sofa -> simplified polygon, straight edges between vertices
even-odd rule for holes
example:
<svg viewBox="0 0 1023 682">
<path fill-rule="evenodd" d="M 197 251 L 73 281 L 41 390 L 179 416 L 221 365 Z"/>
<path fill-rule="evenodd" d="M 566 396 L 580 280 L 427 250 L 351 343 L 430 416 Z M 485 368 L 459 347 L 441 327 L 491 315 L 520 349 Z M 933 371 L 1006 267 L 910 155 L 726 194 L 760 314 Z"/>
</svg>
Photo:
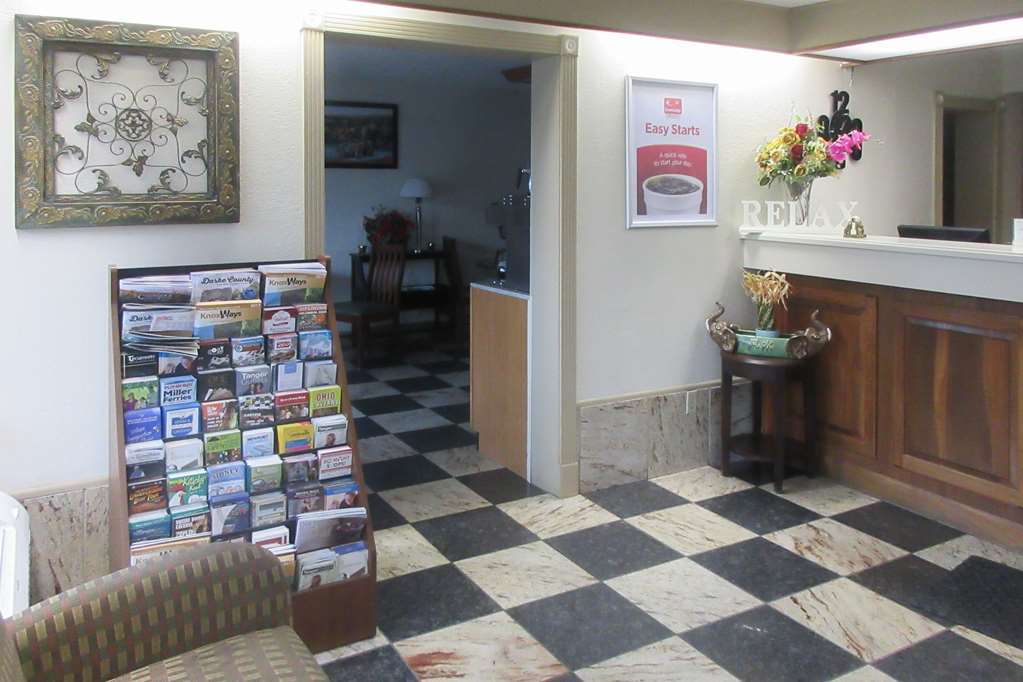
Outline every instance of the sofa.
<svg viewBox="0 0 1023 682">
<path fill-rule="evenodd" d="M 0 682 L 98 681 L 111 679 L 136 681 L 275 680 L 305 681 L 328 679 L 291 626 L 290 587 L 275 556 L 248 543 L 210 543 L 170 554 L 137 567 L 124 569 L 67 591 L 35 605 L 0 624 Z"/>
</svg>

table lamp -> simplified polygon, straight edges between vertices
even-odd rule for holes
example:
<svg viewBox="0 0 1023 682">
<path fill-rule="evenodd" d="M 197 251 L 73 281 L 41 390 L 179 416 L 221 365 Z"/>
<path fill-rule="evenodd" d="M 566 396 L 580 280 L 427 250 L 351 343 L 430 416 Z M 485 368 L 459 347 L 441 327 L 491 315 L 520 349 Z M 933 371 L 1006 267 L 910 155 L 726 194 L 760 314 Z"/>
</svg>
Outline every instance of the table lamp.
<svg viewBox="0 0 1023 682">
<path fill-rule="evenodd" d="M 428 182 L 419 178 L 411 178 L 406 180 L 401 189 L 400 194 L 402 198 L 415 198 L 416 210 L 415 216 L 416 222 L 416 247 L 415 252 L 422 251 L 422 199 L 431 197 L 432 191 Z"/>
</svg>

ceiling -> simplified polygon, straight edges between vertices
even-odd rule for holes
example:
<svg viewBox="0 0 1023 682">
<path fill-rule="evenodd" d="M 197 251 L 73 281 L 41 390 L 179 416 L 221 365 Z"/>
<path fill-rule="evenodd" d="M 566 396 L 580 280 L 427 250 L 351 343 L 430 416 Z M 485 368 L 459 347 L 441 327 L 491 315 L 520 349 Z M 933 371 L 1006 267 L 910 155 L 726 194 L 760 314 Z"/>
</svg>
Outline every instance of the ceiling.
<svg viewBox="0 0 1023 682">
<path fill-rule="evenodd" d="M 827 2 L 832 0 L 744 0 L 744 1 L 753 3 L 770 5 L 788 8 L 799 7 Z"/>
<path fill-rule="evenodd" d="M 325 45 L 325 76 L 330 78 L 362 80 L 381 79 L 392 81 L 414 81 L 418 83 L 443 82 L 448 84 L 455 82 L 468 89 L 529 91 L 529 85 L 509 82 L 502 74 L 503 70 L 527 65 L 531 61 L 529 56 L 449 47 L 432 47 L 426 44 L 411 45 L 406 43 L 330 38 Z"/>
</svg>

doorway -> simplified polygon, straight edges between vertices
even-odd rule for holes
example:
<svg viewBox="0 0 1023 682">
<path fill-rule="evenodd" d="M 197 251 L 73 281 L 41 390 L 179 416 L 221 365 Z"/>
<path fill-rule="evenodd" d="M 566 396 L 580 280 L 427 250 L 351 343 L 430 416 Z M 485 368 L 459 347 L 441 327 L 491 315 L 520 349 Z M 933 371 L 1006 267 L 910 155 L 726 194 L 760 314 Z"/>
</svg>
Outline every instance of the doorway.
<svg viewBox="0 0 1023 682">
<path fill-rule="evenodd" d="M 325 35 L 383 39 L 399 44 L 417 43 L 530 55 L 532 61 L 531 150 L 532 176 L 534 189 L 531 208 L 530 279 L 531 304 L 528 313 L 527 439 L 528 481 L 561 497 L 578 493 L 578 463 L 575 358 L 576 118 L 576 57 L 579 45 L 576 37 L 488 28 L 415 19 L 342 13 L 311 14 L 302 32 L 305 140 L 305 253 L 323 253 L 326 247 L 324 129 L 325 97 L 323 68 Z"/>
<path fill-rule="evenodd" d="M 1001 201 L 1000 166 L 1002 101 L 998 99 L 938 96 L 936 122 L 936 203 L 935 212 L 936 224 L 946 226 L 984 228 L 989 230 L 994 242 L 1000 241 L 1005 231 L 1000 215 Z"/>
</svg>

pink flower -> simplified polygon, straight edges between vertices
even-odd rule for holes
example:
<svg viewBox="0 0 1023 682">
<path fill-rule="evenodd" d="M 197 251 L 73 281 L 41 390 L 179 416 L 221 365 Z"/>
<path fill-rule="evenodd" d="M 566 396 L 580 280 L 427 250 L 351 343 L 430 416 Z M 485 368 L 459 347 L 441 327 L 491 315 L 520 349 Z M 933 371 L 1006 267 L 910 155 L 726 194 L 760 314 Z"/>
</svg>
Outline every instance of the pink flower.
<svg viewBox="0 0 1023 682">
<path fill-rule="evenodd" d="M 863 142 L 869 140 L 871 136 L 867 133 L 857 130 L 853 130 L 844 137 L 848 137 L 851 143 L 854 148 L 861 146 Z"/>
<path fill-rule="evenodd" d="M 848 133 L 840 136 L 828 144 L 827 151 L 830 158 L 837 163 L 842 163 L 857 149 L 861 147 L 864 142 L 870 139 L 870 135 L 858 130 L 853 130 Z"/>
<path fill-rule="evenodd" d="M 849 154 L 849 152 L 844 145 L 838 139 L 836 141 L 828 144 L 827 151 L 829 157 L 836 163 L 841 163 L 845 161 Z"/>
</svg>

